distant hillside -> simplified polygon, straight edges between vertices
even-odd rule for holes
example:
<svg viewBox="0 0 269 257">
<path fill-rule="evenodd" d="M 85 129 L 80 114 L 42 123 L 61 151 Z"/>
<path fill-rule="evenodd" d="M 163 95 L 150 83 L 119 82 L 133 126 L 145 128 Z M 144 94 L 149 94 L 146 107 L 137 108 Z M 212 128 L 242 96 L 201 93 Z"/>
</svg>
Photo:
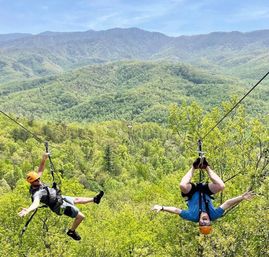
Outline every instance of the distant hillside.
<svg viewBox="0 0 269 257">
<path fill-rule="evenodd" d="M 37 35 L 21 34 L 0 35 L 0 83 L 15 80 L 27 78 L 38 78 L 49 75 L 57 74 L 66 70 L 81 67 L 90 64 L 96 64 L 105 63 L 113 61 L 134 60 L 168 60 L 178 62 L 189 63 L 196 66 L 229 74 L 243 78 L 257 78 L 267 71 L 267 65 L 269 57 L 269 30 L 257 31 L 247 33 L 233 32 L 226 33 L 222 32 L 217 32 L 204 35 L 169 37 L 160 33 L 154 32 L 150 32 L 135 28 L 125 29 L 116 28 L 104 31 L 93 31 L 64 33 L 58 32 L 45 32 Z"/>
<path fill-rule="evenodd" d="M 99 121 L 117 119 L 164 122 L 167 117 L 167 109 L 170 103 L 180 104 L 184 101 L 190 102 L 196 100 L 207 110 L 218 106 L 223 101 L 234 95 L 242 96 L 246 91 L 245 85 L 238 80 L 218 75 L 210 74 L 204 70 L 195 68 L 188 65 L 158 62 L 120 62 L 104 65 L 94 65 L 58 76 L 26 81 L 22 83 L 11 83 L 0 85 L 0 109 L 9 112 L 30 117 L 74 121 Z M 250 111 L 254 113 L 269 110 L 267 100 L 268 86 L 256 90 L 248 99 L 248 103 L 252 102 Z"/>
</svg>

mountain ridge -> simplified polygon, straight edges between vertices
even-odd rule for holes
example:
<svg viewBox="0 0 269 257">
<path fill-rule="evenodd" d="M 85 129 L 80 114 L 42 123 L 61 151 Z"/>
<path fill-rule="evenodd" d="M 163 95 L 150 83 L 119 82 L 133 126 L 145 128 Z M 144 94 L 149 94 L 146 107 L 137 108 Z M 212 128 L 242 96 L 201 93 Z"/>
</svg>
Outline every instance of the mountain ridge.
<svg viewBox="0 0 269 257">
<path fill-rule="evenodd" d="M 269 41 L 269 30 L 264 30 L 248 32 L 214 32 L 207 34 L 188 36 L 170 37 L 158 32 L 150 32 L 136 28 L 129 28 L 127 29 L 117 28 L 101 31 L 69 32 L 45 32 L 35 35 L 10 35 L 10 39 L 1 40 L 4 36 L 0 35 L 0 73 L 1 77 L 0 82 L 14 81 L 31 77 L 38 78 L 49 75 L 57 74 L 65 71 L 91 64 L 106 63 L 117 61 L 147 60 L 152 61 L 166 60 L 171 61 L 188 63 L 200 67 L 216 70 L 220 69 L 224 73 L 241 77 L 245 77 L 253 78 L 257 72 L 265 70 L 261 69 L 260 60 L 268 59 Z"/>
</svg>

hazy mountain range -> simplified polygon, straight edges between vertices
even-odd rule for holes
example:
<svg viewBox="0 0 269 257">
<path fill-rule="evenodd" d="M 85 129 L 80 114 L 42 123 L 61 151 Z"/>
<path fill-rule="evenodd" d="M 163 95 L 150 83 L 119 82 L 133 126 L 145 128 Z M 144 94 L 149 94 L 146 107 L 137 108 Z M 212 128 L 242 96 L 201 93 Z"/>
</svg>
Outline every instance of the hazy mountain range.
<svg viewBox="0 0 269 257">
<path fill-rule="evenodd" d="M 116 28 L 104 31 L 68 32 L 45 32 L 37 35 L 25 34 L 14 34 L 0 35 L 0 82 L 56 74 L 60 72 L 84 66 L 88 64 L 105 63 L 113 61 L 134 60 L 167 60 L 177 62 L 189 63 L 199 67 L 247 78 L 259 77 L 265 70 L 263 65 L 269 61 L 269 30 L 254 31 L 249 33 L 231 32 L 227 33 L 221 32 L 216 32 L 204 35 L 169 37 L 163 34 L 155 32 L 150 32 L 135 28 L 125 29 Z"/>
<path fill-rule="evenodd" d="M 25 34 L 16 34 L 0 35 L 0 108 L 7 112 L 39 118 L 75 121 L 100 121 L 112 119 L 121 119 L 141 121 L 151 121 L 164 122 L 167 117 L 168 107 L 171 103 L 179 104 L 185 101 L 190 102 L 194 100 L 198 102 L 207 110 L 219 106 L 222 102 L 232 96 L 242 97 L 251 86 L 268 71 L 269 51 L 269 30 L 257 31 L 246 33 L 234 32 L 226 33 L 218 32 L 204 35 L 169 37 L 160 33 L 146 31 L 135 28 L 130 29 L 112 29 L 105 31 L 94 31 L 65 33 L 55 32 L 45 32 L 37 35 Z M 254 115 L 269 112 L 269 84 L 268 79 L 245 100 L 248 111 Z"/>
</svg>

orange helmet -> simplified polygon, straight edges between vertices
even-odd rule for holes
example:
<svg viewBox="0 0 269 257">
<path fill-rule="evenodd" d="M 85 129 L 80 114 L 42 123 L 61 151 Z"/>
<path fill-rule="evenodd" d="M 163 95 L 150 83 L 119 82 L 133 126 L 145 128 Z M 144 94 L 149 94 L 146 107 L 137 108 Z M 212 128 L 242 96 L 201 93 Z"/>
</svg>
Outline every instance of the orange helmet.
<svg viewBox="0 0 269 257">
<path fill-rule="evenodd" d="M 212 231 L 212 227 L 210 226 L 199 226 L 200 233 L 201 233 L 206 235 L 211 233 Z"/>
<path fill-rule="evenodd" d="M 41 177 L 36 173 L 37 172 L 32 171 L 27 174 L 27 179 L 26 177 L 27 182 L 31 183 L 38 179 L 39 178 Z"/>
</svg>

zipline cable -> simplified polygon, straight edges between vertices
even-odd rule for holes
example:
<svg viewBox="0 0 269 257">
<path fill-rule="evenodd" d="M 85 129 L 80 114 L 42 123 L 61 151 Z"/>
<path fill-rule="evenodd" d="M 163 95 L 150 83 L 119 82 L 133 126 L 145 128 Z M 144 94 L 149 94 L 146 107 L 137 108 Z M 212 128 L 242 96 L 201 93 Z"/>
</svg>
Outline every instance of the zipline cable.
<svg viewBox="0 0 269 257">
<path fill-rule="evenodd" d="M 0 109 L 0 113 L 1 113 L 12 121 L 14 122 L 21 127 L 26 131 L 33 136 L 33 138 L 37 140 L 39 143 L 43 143 L 44 141 L 40 138 L 37 136 L 32 132 L 26 128 L 21 124 L 7 114 L 1 110 Z"/>
<path fill-rule="evenodd" d="M 10 116 L 4 112 L 0 110 L 0 112 L 12 121 L 21 127 L 26 131 L 33 136 L 33 138 L 37 140 L 38 142 L 43 144 L 44 141 L 39 137 L 28 129 L 14 119 Z M 51 157 L 49 150 L 49 145 L 47 141 L 45 141 L 45 152 L 49 154 L 48 156 L 49 160 L 50 168 L 51 175 L 53 179 L 53 185 L 55 182 L 55 168 L 53 163 Z"/>
<path fill-rule="evenodd" d="M 22 243 L 22 238 L 29 224 L 34 217 L 38 210 L 38 209 L 43 208 L 47 208 L 47 207 L 46 205 L 42 205 L 40 206 L 34 210 L 34 211 L 31 215 L 29 219 L 28 219 L 20 233 L 19 238 L 20 236 L 20 246 Z"/>
<path fill-rule="evenodd" d="M 18 125 L 31 135 L 32 135 L 35 140 L 40 143 L 44 144 L 44 140 L 42 139 L 34 133 L 32 132 L 24 126 L 9 115 L 4 112 L 5 111 L 0 110 L 0 114 L 1 113 L 9 119 Z M 45 148 L 46 146 L 47 140 L 45 143 Z M 55 146 L 50 147 L 53 148 L 55 148 Z"/>
<path fill-rule="evenodd" d="M 231 109 L 209 130 L 208 131 L 205 135 L 198 140 L 198 151 L 200 158 L 202 154 L 203 154 L 201 150 L 202 145 L 202 141 L 220 124 L 237 106 L 255 89 L 267 76 L 268 76 L 269 72 L 268 72 L 250 89 Z M 224 182 L 226 182 L 232 179 L 238 175 L 242 173 L 243 172 L 238 172 L 238 173 L 229 178 Z M 200 182 L 201 180 L 201 175 L 202 175 L 200 170 Z M 202 158 L 201 159 L 202 161 Z"/>
<path fill-rule="evenodd" d="M 199 140 L 204 140 L 207 136 L 212 131 L 229 115 L 241 102 L 254 90 L 264 79 L 268 76 L 269 72 L 267 72 L 251 89 L 232 107 L 216 124 Z"/>
</svg>

